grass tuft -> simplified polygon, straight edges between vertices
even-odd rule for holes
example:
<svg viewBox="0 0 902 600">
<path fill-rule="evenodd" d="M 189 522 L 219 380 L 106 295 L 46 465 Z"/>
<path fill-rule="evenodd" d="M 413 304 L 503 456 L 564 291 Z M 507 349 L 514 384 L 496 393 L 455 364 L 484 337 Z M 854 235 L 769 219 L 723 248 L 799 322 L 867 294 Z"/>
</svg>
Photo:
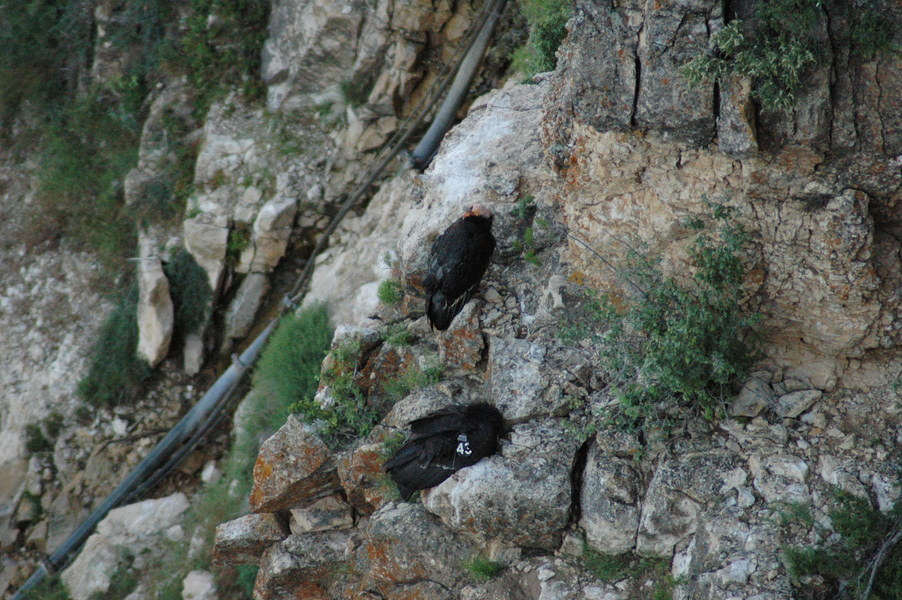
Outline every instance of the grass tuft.
<svg viewBox="0 0 902 600">
<path fill-rule="evenodd" d="M 505 567 L 502 563 L 495 562 L 481 556 L 476 556 L 463 563 L 463 568 L 470 573 L 473 578 L 478 581 L 487 581 L 496 577 L 502 573 Z"/>
</svg>

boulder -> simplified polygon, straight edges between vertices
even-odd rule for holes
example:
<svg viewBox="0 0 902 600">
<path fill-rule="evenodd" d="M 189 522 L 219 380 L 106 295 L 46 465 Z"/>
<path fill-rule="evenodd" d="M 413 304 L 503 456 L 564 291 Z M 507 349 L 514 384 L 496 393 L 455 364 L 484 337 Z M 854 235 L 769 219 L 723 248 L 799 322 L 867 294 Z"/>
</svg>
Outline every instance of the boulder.
<svg viewBox="0 0 902 600">
<path fill-rule="evenodd" d="M 259 211 L 252 227 L 253 237 L 250 245 L 243 250 L 236 271 L 240 273 L 256 272 L 267 272 L 273 269 L 284 255 L 297 211 L 297 202 L 296 198 L 278 196 L 264 203 Z"/>
<path fill-rule="evenodd" d="M 266 274 L 254 272 L 247 275 L 239 287 L 224 316 L 225 339 L 241 339 L 247 335 L 254 323 L 254 318 L 269 290 L 269 278 Z"/>
<path fill-rule="evenodd" d="M 354 526 L 353 510 L 350 505 L 342 499 L 341 495 L 336 494 L 319 499 L 303 508 L 291 509 L 291 517 L 289 525 L 292 534 L 301 534 L 335 530 L 348 529 Z"/>
<path fill-rule="evenodd" d="M 158 243 L 154 236 L 142 230 L 139 235 L 139 248 L 138 273 L 139 295 L 137 309 L 137 318 L 139 333 L 137 352 L 139 357 L 147 361 L 152 368 L 157 366 L 167 355 L 174 325 L 174 307 L 169 291 L 169 283 L 164 272 L 157 247 Z"/>
<path fill-rule="evenodd" d="M 702 516 L 708 509 L 722 502 L 733 488 L 723 477 L 723 473 L 730 472 L 745 463 L 731 451 L 714 446 L 710 441 L 693 444 L 679 445 L 671 449 L 669 455 L 659 460 L 642 502 L 636 548 L 637 553 L 670 558 L 677 544 L 694 534 Z"/>
<path fill-rule="evenodd" d="M 162 533 L 177 524 L 189 506 L 188 498 L 180 492 L 167 497 L 139 502 L 114 509 L 98 524 L 96 532 L 89 537 L 79 555 L 63 573 L 62 578 L 73 600 L 88 600 L 98 594 L 105 594 L 109 588 L 111 576 L 122 566 L 130 566 L 123 563 L 125 555 L 137 556 L 142 550 L 153 547 L 162 537 Z"/>
<path fill-rule="evenodd" d="M 254 483 L 250 498 L 250 509 L 255 512 L 271 512 L 302 506 L 341 489 L 336 469 L 336 459 L 323 441 L 306 425 L 291 414 L 283 427 L 263 443 L 253 470 Z"/>
<path fill-rule="evenodd" d="M 348 534 L 334 532 L 313 534 L 294 534 L 269 548 L 263 555 L 254 588 L 254 599 L 259 600 L 290 598 L 301 600 L 329 599 L 326 589 L 331 582 L 335 563 L 344 558 L 348 542 Z"/>
<path fill-rule="evenodd" d="M 587 542 L 602 554 L 622 554 L 635 547 L 637 530 L 639 525 L 639 487 L 640 481 L 633 461 L 609 456 L 601 451 L 600 446 L 596 444 L 590 449 L 583 475 L 583 482 L 580 497 L 580 526 L 585 532 Z"/>
<path fill-rule="evenodd" d="M 502 454 L 482 460 L 477 464 L 459 471 L 424 495 L 424 506 L 439 517 L 453 530 L 465 532 L 483 540 L 497 539 L 520 546 L 550 550 L 557 548 L 570 515 L 571 493 L 570 474 L 579 442 L 575 436 L 567 432 L 562 424 L 554 419 L 517 425 L 511 434 L 509 444 L 504 444 Z M 522 523 L 531 523 L 525 529 Z"/>
<path fill-rule="evenodd" d="M 183 231 L 186 249 L 191 253 L 198 265 L 204 269 L 207 274 L 209 284 L 214 293 L 219 289 L 220 280 L 224 267 L 229 234 L 228 217 L 209 217 L 203 214 L 183 221 Z"/>
<path fill-rule="evenodd" d="M 385 460 L 383 444 L 364 444 L 342 455 L 338 463 L 338 474 L 349 503 L 362 515 L 369 516 L 379 507 L 391 499 L 390 488 L 386 485 L 387 475 L 381 471 Z"/>
<path fill-rule="evenodd" d="M 421 581 L 432 581 L 448 589 L 454 589 L 465 577 L 459 565 L 473 554 L 474 549 L 472 545 L 450 531 L 434 516 L 428 513 L 422 504 L 390 503 L 383 506 L 371 516 L 365 534 L 365 538 L 352 555 L 352 566 L 355 572 L 361 574 L 360 589 L 374 589 L 385 597 L 396 587 Z"/>
<path fill-rule="evenodd" d="M 263 513 L 246 515 L 217 526 L 212 553 L 213 564 L 220 565 L 258 564 L 261 556 L 265 550 L 274 544 L 280 542 L 290 534 L 289 530 L 280 518 L 271 513 Z"/>
<path fill-rule="evenodd" d="M 218 596 L 213 574 L 207 571 L 194 570 L 188 573 L 183 582 L 182 595 L 182 600 L 217 600 Z"/>
</svg>

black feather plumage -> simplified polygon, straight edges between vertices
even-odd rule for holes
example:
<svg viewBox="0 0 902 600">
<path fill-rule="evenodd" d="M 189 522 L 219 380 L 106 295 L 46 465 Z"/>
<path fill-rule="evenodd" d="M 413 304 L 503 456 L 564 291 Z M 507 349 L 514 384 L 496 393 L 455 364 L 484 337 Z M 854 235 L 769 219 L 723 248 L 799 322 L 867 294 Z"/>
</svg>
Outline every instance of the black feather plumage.
<svg viewBox="0 0 902 600">
<path fill-rule="evenodd" d="M 446 229 L 435 241 L 431 249 L 427 274 L 423 281 L 427 297 L 427 315 L 431 326 L 440 330 L 446 330 L 454 318 L 472 296 L 487 269 L 496 244 L 495 239 L 491 232 L 493 216 L 485 207 L 474 205 L 461 218 Z"/>
<path fill-rule="evenodd" d="M 480 460 L 497 452 L 499 438 L 504 432 L 504 420 L 497 408 L 485 403 L 466 406 L 456 405 L 429 414 L 410 423 L 411 435 L 405 443 L 383 467 L 397 486 L 403 500 L 408 500 L 415 490 L 424 489 L 436 486 L 458 470 L 475 464 Z"/>
</svg>

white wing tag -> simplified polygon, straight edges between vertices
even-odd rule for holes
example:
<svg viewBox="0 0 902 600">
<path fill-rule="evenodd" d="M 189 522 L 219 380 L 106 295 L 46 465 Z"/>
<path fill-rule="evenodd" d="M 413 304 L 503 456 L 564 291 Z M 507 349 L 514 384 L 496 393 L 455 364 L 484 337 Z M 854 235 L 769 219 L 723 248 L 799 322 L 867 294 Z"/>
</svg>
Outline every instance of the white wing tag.
<svg viewBox="0 0 902 600">
<path fill-rule="evenodd" d="M 466 434 L 460 434 L 457 439 L 459 443 L 456 450 L 456 453 L 462 456 L 470 456 L 472 453 Z"/>
</svg>

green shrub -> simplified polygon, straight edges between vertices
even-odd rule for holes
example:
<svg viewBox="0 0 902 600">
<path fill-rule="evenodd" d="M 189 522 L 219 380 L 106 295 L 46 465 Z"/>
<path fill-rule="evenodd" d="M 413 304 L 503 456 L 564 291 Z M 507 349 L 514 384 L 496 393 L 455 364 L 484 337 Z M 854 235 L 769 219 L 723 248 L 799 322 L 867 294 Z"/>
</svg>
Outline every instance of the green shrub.
<svg viewBox="0 0 902 600">
<path fill-rule="evenodd" d="M 902 546 L 899 535 L 902 525 L 902 502 L 897 502 L 891 511 L 883 512 L 871 506 L 869 500 L 836 490 L 829 514 L 835 530 L 842 535 L 841 542 L 830 547 L 798 546 L 786 547 L 784 551 L 791 575 L 796 578 L 819 574 L 838 589 L 847 589 L 849 597 L 860 598 L 872 597 L 884 600 L 902 600 Z M 872 576 L 874 581 L 872 589 L 868 589 Z M 882 555 L 882 559 L 878 564 L 877 557 Z"/>
<path fill-rule="evenodd" d="M 391 307 L 398 305 L 403 299 L 404 296 L 403 285 L 398 279 L 390 278 L 382 281 L 379 286 L 377 293 L 377 297 L 382 304 L 386 306 Z"/>
<path fill-rule="evenodd" d="M 173 303 L 174 317 L 174 333 L 183 336 L 196 331 L 205 322 L 212 296 L 212 292 L 206 271 L 197 264 L 192 254 L 183 248 L 179 248 L 173 255 L 168 263 L 163 266 L 167 278 L 170 286 L 170 295 Z"/>
<path fill-rule="evenodd" d="M 32 454 L 43 452 L 53 451 L 54 443 L 46 437 L 40 425 L 32 423 L 25 426 L 25 433 L 26 441 L 25 446 L 27 451 Z"/>
<path fill-rule="evenodd" d="M 256 366 L 253 379 L 254 390 L 265 398 L 274 414 L 275 422 L 281 424 L 296 403 L 314 395 L 317 390 L 317 381 L 323 360 L 330 346 L 333 331 L 325 305 L 317 305 L 298 313 L 285 316 L 270 339 Z"/>
<path fill-rule="evenodd" d="M 78 393 L 82 399 L 94 406 L 109 406 L 127 403 L 139 390 L 141 385 L 150 375 L 150 368 L 146 361 L 139 359 L 136 354 L 139 334 L 136 311 L 138 296 L 138 287 L 135 283 L 119 301 L 101 328 L 97 339 L 94 343 L 90 352 L 88 374 L 78 383 Z"/>
<path fill-rule="evenodd" d="M 372 90 L 375 80 L 367 74 L 358 74 L 357 76 L 343 81 L 339 84 L 341 93 L 347 104 L 353 107 L 359 107 L 366 103 Z"/>
<path fill-rule="evenodd" d="M 512 68 L 524 74 L 524 82 L 528 82 L 535 74 L 553 70 L 556 66 L 556 51 L 566 36 L 566 24 L 572 13 L 571 3 L 564 0 L 523 0 L 521 8 L 528 21 L 530 30 L 529 38 L 526 44 L 515 52 L 512 57 L 513 61 Z"/>
<path fill-rule="evenodd" d="M 744 378 L 759 355 L 760 338 L 753 328 L 758 316 L 745 316 L 740 308 L 741 288 L 745 273 L 739 254 L 746 239 L 743 229 L 732 220 L 732 209 L 710 203 L 712 213 L 707 223 L 697 219 L 686 224 L 699 232 L 688 250 L 696 270 L 691 280 L 684 283 L 663 275 L 658 259 L 632 251 L 621 274 L 625 279 L 624 296 L 589 294 L 581 314 L 562 329 L 562 338 L 567 342 L 587 337 L 594 338 L 600 345 L 600 365 L 612 391 L 619 400 L 619 409 L 610 416 L 610 421 L 622 429 L 669 427 L 678 414 L 688 410 L 691 417 L 700 414 L 710 420 L 719 416 L 733 385 Z M 719 226 L 715 236 L 706 231 L 712 221 Z"/>
<path fill-rule="evenodd" d="M 462 564 L 463 568 L 469 572 L 476 581 L 487 581 L 492 579 L 501 574 L 505 567 L 502 563 L 491 561 L 484 557 L 480 556 L 476 556 Z"/>
<path fill-rule="evenodd" d="M 183 23 L 183 35 L 166 50 L 165 55 L 168 69 L 186 73 L 197 96 L 195 103 L 195 117 L 203 119 L 213 101 L 225 96 L 231 88 L 240 87 L 245 95 L 252 99 L 260 98 L 266 92 L 260 74 L 260 60 L 263 44 L 266 40 L 270 3 L 265 0 L 192 0 L 187 4 Z"/>
<path fill-rule="evenodd" d="M 52 119 L 46 128 L 41 149 L 35 212 L 31 214 L 32 227 L 45 230 L 55 229 L 54 236 L 65 235 L 80 245 L 97 253 L 108 267 L 119 267 L 124 258 L 133 253 L 136 241 L 134 222 L 125 210 L 122 180 L 137 161 L 139 133 L 114 115 L 111 100 L 93 92 L 86 99 L 77 101 L 51 112 Z"/>
<path fill-rule="evenodd" d="M 804 77 L 811 69 L 823 63 L 825 57 L 816 38 L 816 30 L 826 17 L 821 0 L 775 0 L 760 3 L 755 21 L 734 20 L 712 36 L 714 51 L 694 58 L 684 66 L 683 72 L 692 86 L 711 77 L 721 80 L 733 75 L 751 78 L 753 82 L 753 95 L 760 103 L 763 111 L 786 111 L 794 105 L 796 95 L 801 91 Z M 857 2 L 853 4 L 832 7 L 851 23 L 851 52 L 867 55 L 892 49 L 892 28 L 888 21 L 880 17 L 871 2 Z"/>
</svg>

